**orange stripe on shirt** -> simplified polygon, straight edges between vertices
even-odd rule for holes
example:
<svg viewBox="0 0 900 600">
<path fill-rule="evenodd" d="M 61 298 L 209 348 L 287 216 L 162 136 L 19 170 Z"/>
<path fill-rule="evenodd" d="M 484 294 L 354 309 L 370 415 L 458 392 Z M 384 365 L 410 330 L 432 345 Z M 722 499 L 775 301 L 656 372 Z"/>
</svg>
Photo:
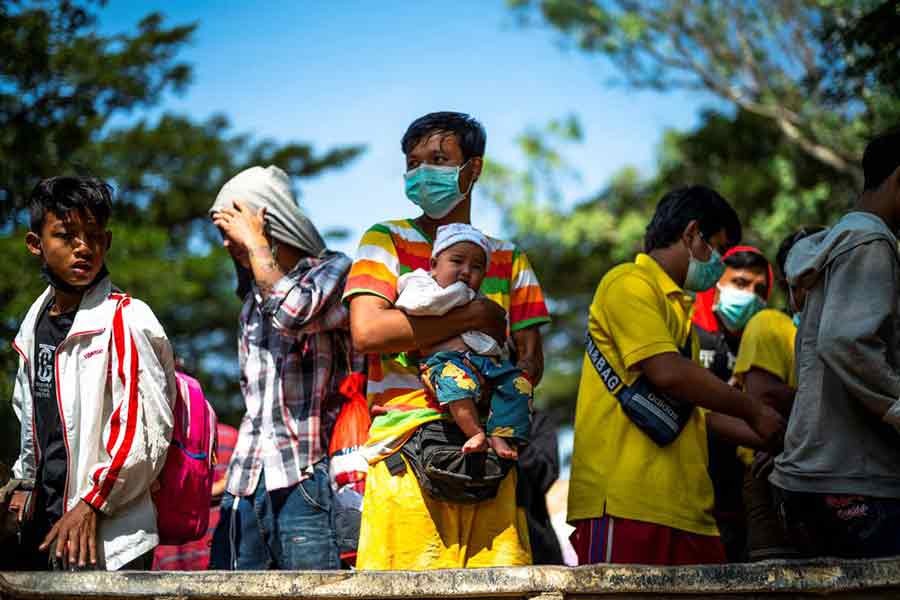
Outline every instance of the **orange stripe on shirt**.
<svg viewBox="0 0 900 600">
<path fill-rule="evenodd" d="M 396 301 L 396 286 L 369 275 L 361 274 L 348 278 L 345 294 L 352 294 L 345 298 L 348 300 L 356 295 L 370 292 L 386 298 L 390 302 Z"/>
</svg>

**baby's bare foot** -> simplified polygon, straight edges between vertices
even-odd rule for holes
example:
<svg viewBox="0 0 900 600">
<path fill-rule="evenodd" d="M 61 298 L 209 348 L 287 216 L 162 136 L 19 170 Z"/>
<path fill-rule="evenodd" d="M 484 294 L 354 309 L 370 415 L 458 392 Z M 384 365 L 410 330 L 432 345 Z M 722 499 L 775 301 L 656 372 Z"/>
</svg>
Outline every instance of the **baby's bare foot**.
<svg viewBox="0 0 900 600">
<path fill-rule="evenodd" d="M 487 441 L 485 433 L 482 431 L 469 438 L 464 444 L 461 451 L 464 453 L 484 452 L 487 448 Z"/>
<path fill-rule="evenodd" d="M 518 459 L 518 453 L 516 449 L 507 442 L 504 438 L 495 436 L 488 437 L 488 443 L 498 456 L 505 459 L 516 460 Z"/>
</svg>

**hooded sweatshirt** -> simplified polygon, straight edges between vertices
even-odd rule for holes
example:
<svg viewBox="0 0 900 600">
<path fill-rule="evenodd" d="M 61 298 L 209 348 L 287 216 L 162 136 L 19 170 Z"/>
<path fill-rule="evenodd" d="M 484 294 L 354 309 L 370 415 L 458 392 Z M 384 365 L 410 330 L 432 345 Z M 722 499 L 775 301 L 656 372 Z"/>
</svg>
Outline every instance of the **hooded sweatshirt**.
<svg viewBox="0 0 900 600">
<path fill-rule="evenodd" d="M 900 397 L 900 259 L 896 237 L 879 217 L 867 212 L 850 212 L 834 227 L 799 241 L 788 256 L 785 273 L 791 286 L 807 288 L 808 292 L 796 343 L 798 389 L 788 424 L 783 451 L 770 478 L 772 483 L 788 491 L 858 495 L 900 499 L 900 435 L 890 423 Z"/>
</svg>

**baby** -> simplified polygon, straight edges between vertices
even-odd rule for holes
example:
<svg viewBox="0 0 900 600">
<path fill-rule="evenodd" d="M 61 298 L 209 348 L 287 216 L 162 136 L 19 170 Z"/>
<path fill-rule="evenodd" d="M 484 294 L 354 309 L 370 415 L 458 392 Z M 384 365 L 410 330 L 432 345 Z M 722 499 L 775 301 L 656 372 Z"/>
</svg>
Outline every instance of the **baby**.
<svg viewBox="0 0 900 600">
<path fill-rule="evenodd" d="M 525 373 L 502 356 L 501 348 L 493 338 L 481 332 L 469 331 L 443 342 L 430 350 L 422 365 L 423 382 L 442 406 L 447 406 L 455 422 L 468 438 L 461 450 L 465 453 L 485 451 L 489 445 L 501 458 L 518 459 L 517 446 L 526 443 L 530 432 L 532 385 Z M 421 269 L 402 275 L 397 282 L 399 295 L 395 306 L 411 316 L 438 316 L 474 300 L 485 276 L 491 255 L 490 242 L 484 234 L 470 225 L 455 223 L 439 227 L 432 251 L 430 273 Z M 485 388 L 491 392 L 490 410 L 486 434 L 479 419 L 476 404 Z"/>
</svg>

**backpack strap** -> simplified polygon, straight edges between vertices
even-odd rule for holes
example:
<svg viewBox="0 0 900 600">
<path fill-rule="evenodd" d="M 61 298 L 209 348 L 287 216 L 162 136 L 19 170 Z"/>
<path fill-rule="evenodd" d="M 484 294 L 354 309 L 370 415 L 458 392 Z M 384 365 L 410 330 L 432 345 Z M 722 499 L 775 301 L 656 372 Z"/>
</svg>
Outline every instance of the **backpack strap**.
<svg viewBox="0 0 900 600">
<path fill-rule="evenodd" d="M 214 444 L 217 420 L 214 413 L 208 406 L 199 383 L 195 378 L 180 372 L 176 371 L 176 379 L 178 399 L 174 408 L 174 423 L 175 431 L 185 433 L 188 439 L 199 445 L 197 448 L 188 448 L 189 451 L 202 450 L 208 454 L 207 459 L 212 462 L 214 458 L 213 448 Z M 195 409 L 203 412 L 205 408 L 210 413 L 208 418 L 200 418 L 204 414 L 192 415 Z"/>
</svg>

